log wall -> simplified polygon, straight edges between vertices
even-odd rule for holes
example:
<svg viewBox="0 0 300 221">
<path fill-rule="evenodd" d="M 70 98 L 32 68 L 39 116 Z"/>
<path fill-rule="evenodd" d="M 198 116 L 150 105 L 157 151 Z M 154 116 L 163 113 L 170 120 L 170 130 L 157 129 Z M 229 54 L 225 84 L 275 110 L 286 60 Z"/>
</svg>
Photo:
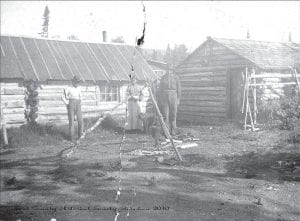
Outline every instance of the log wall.
<svg viewBox="0 0 300 221">
<path fill-rule="evenodd" d="M 61 98 L 63 91 L 67 86 L 65 85 L 42 85 L 38 88 L 39 98 L 39 108 L 37 122 L 40 123 L 48 123 L 63 124 L 68 123 L 67 112 L 66 107 Z M 3 114 L 7 124 L 7 127 L 16 127 L 26 123 L 26 119 L 24 118 L 25 102 L 24 100 L 25 96 L 25 88 L 17 83 L 1 83 L 1 106 L 3 109 Z M 99 97 L 99 86 L 95 85 L 91 85 L 89 86 L 81 86 L 82 95 L 83 95 L 82 107 L 83 117 L 86 118 L 97 117 L 104 113 L 109 111 L 119 103 L 119 101 L 109 102 L 100 102 Z M 124 104 L 114 110 L 113 115 L 125 115 L 125 111 L 126 105 Z M 127 86 L 120 86 L 119 99 L 121 102 L 126 98 L 126 92 Z M 141 104 L 143 110 L 145 109 L 148 93 L 146 89 L 144 90 L 144 100 Z"/>
<path fill-rule="evenodd" d="M 182 89 L 182 95 L 178 111 L 178 119 L 193 122 L 201 121 L 225 119 L 228 114 L 228 95 L 228 70 L 245 67 L 249 62 L 221 45 L 215 43 L 212 47 L 212 53 L 209 52 L 208 45 L 203 45 L 205 46 L 194 53 L 181 65 L 176 70 L 176 72 L 180 77 Z M 207 60 L 208 62 L 205 66 L 202 60 Z"/>
<path fill-rule="evenodd" d="M 26 121 L 24 117 L 24 112 L 25 104 L 24 97 L 25 93 L 25 89 L 22 87 L 20 87 L 18 83 L 2 83 L 1 81 L 0 86 L 0 97 L 1 107 L 3 110 L 3 115 L 7 125 L 7 127 L 15 126 L 19 126 L 25 123 Z"/>
<path fill-rule="evenodd" d="M 235 105 L 234 99 L 239 100 L 238 96 L 242 97 L 243 91 L 243 87 L 235 88 L 231 88 L 240 85 L 240 81 L 234 72 L 244 72 L 246 66 L 250 67 L 254 67 L 255 65 L 227 48 L 217 43 L 210 42 L 210 44 L 205 44 L 184 61 L 175 71 L 180 79 L 182 87 L 182 95 L 180 104 L 178 110 L 178 119 L 191 122 L 200 122 L 210 120 L 218 120 L 227 118 L 236 115 L 237 109 Z M 267 100 L 270 99 L 277 99 L 284 96 L 285 87 L 294 87 L 290 85 L 286 86 L 280 85 L 273 85 L 271 86 L 261 86 L 257 87 L 257 99 Z M 258 71 L 258 74 L 264 75 L 264 78 L 256 79 L 256 83 L 278 83 L 287 81 L 286 76 L 281 77 L 289 72 L 280 71 L 278 72 L 269 70 L 269 72 L 265 71 Z M 250 104 L 254 100 L 250 91 Z M 231 112 L 234 108 L 235 112 Z M 273 76 L 278 76 L 277 78 Z"/>
</svg>

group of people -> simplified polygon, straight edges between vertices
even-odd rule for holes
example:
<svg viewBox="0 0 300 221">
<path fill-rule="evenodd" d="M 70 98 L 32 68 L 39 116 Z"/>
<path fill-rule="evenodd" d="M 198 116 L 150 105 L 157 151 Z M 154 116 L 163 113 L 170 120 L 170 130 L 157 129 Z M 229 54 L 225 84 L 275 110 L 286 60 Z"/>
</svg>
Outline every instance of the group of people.
<svg viewBox="0 0 300 221">
<path fill-rule="evenodd" d="M 165 75 L 163 75 L 154 91 L 160 111 L 164 118 L 164 120 L 170 131 L 171 135 L 173 135 L 175 131 L 176 127 L 176 122 L 177 108 L 179 104 L 181 93 L 181 88 L 179 78 L 175 74 L 168 71 Z M 130 77 L 130 83 L 127 88 L 126 94 L 127 104 L 127 123 L 126 130 L 137 131 L 142 131 L 144 127 L 143 126 L 143 122 L 140 117 L 141 111 L 141 103 L 144 99 L 143 90 L 145 87 L 138 85 L 136 75 L 132 74 L 128 77 Z M 74 133 L 74 122 L 75 116 L 78 123 L 78 138 L 82 136 L 83 130 L 83 121 L 81 107 L 82 96 L 79 86 L 80 80 L 76 75 L 72 80 L 72 86 L 65 89 L 62 98 L 67 107 L 69 124 L 69 132 L 70 140 L 75 140 Z M 151 108 L 155 115 L 157 114 L 155 109 Z"/>
</svg>

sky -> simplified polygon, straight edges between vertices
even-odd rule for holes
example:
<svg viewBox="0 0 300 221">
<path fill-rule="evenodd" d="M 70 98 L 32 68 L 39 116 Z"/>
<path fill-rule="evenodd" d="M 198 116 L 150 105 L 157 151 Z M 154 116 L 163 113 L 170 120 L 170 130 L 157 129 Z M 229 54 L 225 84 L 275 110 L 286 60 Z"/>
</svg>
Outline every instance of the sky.
<svg viewBox="0 0 300 221">
<path fill-rule="evenodd" d="M 289 32 L 291 32 L 293 41 L 300 43 L 300 1 L 184 1 L 143 1 L 146 8 L 146 19 L 147 23 L 144 48 L 165 49 L 169 43 L 172 48 L 176 44 L 185 44 L 191 51 L 198 47 L 208 36 L 224 38 L 245 39 L 249 28 L 250 38 L 254 40 L 275 41 L 288 41 Z M 1 35 L 13 35 L 39 37 L 43 22 L 42 17 L 45 6 L 48 5 L 50 11 L 49 34 L 50 39 L 58 35 L 62 39 L 66 39 L 70 35 L 76 35 L 81 41 L 102 42 L 102 31 L 107 30 L 108 40 L 122 35 L 127 44 L 134 44 L 136 38 L 142 35 L 144 19 L 142 1 L 1 1 Z"/>
</svg>

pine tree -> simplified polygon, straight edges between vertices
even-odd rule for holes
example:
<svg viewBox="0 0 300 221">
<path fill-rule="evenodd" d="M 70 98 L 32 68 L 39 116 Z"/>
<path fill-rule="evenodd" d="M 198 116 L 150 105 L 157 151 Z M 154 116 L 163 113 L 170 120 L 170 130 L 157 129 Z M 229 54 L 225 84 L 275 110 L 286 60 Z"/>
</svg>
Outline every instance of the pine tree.
<svg viewBox="0 0 300 221">
<path fill-rule="evenodd" d="M 170 64 L 171 62 L 171 52 L 172 54 L 170 46 L 168 43 L 165 53 L 164 60 L 165 63 Z"/>
<path fill-rule="evenodd" d="M 42 37 L 48 38 L 48 32 L 49 20 L 49 16 L 50 12 L 48 6 L 46 6 L 44 10 L 43 19 L 44 21 L 42 27 L 42 33 L 40 33 Z"/>
</svg>

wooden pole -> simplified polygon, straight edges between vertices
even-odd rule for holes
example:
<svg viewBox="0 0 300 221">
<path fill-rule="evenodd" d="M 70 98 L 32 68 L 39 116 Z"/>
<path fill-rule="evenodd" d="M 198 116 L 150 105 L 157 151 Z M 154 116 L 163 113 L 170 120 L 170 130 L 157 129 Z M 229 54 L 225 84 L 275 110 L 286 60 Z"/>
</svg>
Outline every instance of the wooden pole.
<svg viewBox="0 0 300 221">
<path fill-rule="evenodd" d="M 298 89 L 298 93 L 300 93 L 300 87 L 298 79 L 297 72 L 296 68 L 293 69 L 296 83 Z"/>
<path fill-rule="evenodd" d="M 250 104 L 249 106 L 249 99 L 248 101 L 248 109 L 250 121 L 251 127 L 251 131 L 254 132 L 255 130 L 252 116 Z"/>
<path fill-rule="evenodd" d="M 253 109 L 254 107 L 253 112 L 254 110 L 253 114 L 253 118 L 254 126 L 257 122 L 257 91 L 255 86 L 252 87 L 253 99 Z M 253 67 L 252 71 L 251 80 L 253 75 L 254 76 L 256 75 L 255 70 Z M 256 80 L 254 77 L 253 79 L 253 83 L 256 84 Z"/>
<path fill-rule="evenodd" d="M 8 145 L 8 139 L 7 134 L 6 123 L 3 113 L 2 107 L 1 106 L 1 111 L 0 116 L 1 114 L 0 119 L 1 117 L 1 122 L 0 122 L 2 127 L 3 133 L 3 141 L 4 145 Z"/>
<path fill-rule="evenodd" d="M 248 106 L 249 105 L 248 98 L 249 87 L 248 82 L 249 84 L 248 79 L 248 70 L 246 66 L 245 72 L 246 78 L 245 76 L 246 80 L 245 94 L 246 104 L 245 112 L 244 125 L 244 130 L 248 129 L 247 128 L 247 124 Z"/>
<path fill-rule="evenodd" d="M 246 92 L 247 82 L 247 78 L 245 75 L 244 80 L 244 89 L 243 94 L 242 109 L 242 113 L 244 113 L 245 105 L 245 98 Z M 242 72 L 242 75 L 244 75 L 244 72 Z"/>
<path fill-rule="evenodd" d="M 176 154 L 180 161 L 184 161 L 183 160 L 177 148 L 174 144 L 174 142 L 172 136 L 171 136 L 168 128 L 165 123 L 163 119 L 163 117 L 160 111 L 156 101 L 152 92 L 152 90 L 150 86 L 147 81 L 147 84 L 150 96 L 156 110 L 157 114 L 158 114 L 161 125 L 164 132 L 167 137 L 171 142 L 172 146 L 176 153 Z"/>
</svg>

